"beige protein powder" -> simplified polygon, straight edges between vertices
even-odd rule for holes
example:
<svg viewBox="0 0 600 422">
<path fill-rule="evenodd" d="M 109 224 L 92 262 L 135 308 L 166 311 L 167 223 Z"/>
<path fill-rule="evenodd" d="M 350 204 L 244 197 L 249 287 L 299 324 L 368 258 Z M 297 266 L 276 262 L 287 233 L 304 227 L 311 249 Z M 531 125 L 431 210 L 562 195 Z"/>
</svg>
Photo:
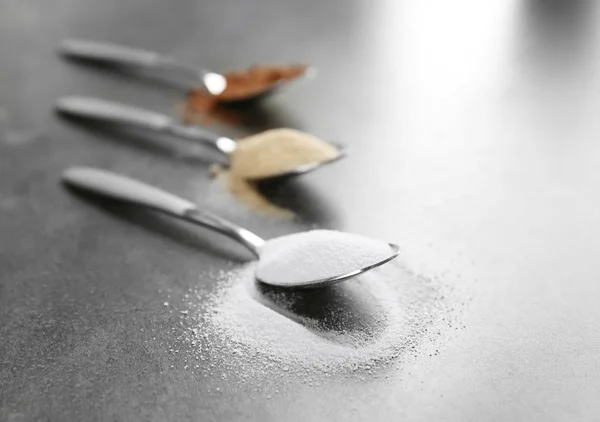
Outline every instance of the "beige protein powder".
<svg viewBox="0 0 600 422">
<path fill-rule="evenodd" d="M 336 147 L 309 134 L 292 129 L 283 128 L 270 130 L 238 140 L 236 148 L 232 154 L 230 168 L 232 173 L 242 179 L 254 180 L 263 179 L 278 175 L 300 166 L 317 162 L 321 162 L 335 159 L 340 154 Z"/>
</svg>

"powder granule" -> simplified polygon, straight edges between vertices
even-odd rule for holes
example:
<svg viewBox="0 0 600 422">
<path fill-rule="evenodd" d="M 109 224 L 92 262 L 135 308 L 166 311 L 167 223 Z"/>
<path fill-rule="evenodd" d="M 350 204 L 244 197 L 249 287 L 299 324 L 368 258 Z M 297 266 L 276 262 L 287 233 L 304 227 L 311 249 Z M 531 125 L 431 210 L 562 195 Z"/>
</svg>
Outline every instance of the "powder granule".
<svg viewBox="0 0 600 422">
<path fill-rule="evenodd" d="M 339 276 L 371 266 L 389 258 L 393 253 L 388 243 L 359 235 L 329 230 L 312 230 L 305 232 L 283 236 L 267 241 L 261 250 L 261 259 L 258 264 L 256 273 L 258 278 L 280 286 L 309 284 L 310 282 Z"/>
<path fill-rule="evenodd" d="M 244 138 L 237 142 L 237 147 L 231 155 L 231 171 L 241 178 L 248 179 L 262 179 L 272 177 L 286 172 L 297 167 L 317 162 L 321 162 L 335 159 L 339 155 L 339 151 L 332 145 L 313 136 L 293 129 L 282 128 L 269 130 L 262 133 Z"/>
</svg>

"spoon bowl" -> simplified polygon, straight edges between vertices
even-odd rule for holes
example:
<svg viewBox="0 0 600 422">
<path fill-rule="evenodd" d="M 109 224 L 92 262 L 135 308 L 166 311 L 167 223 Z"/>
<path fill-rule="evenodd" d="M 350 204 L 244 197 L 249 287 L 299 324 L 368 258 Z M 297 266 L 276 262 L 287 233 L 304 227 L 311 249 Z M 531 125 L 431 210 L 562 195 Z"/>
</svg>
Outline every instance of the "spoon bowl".
<svg viewBox="0 0 600 422">
<path fill-rule="evenodd" d="M 70 187 L 115 200 L 151 209 L 215 231 L 229 237 L 248 249 L 258 260 L 256 271 L 256 278 L 259 282 L 283 288 L 317 288 L 345 280 L 375 268 L 388 262 L 399 255 L 399 246 L 357 235 L 328 230 L 317 230 L 289 235 L 267 240 L 223 218 L 199 209 L 196 205 L 189 201 L 139 181 L 107 171 L 88 167 L 71 167 L 63 173 L 63 182 Z M 309 245 L 312 249 L 301 250 Z"/>
<path fill-rule="evenodd" d="M 277 176 L 273 176 L 273 178 L 285 178 L 290 177 L 297 176 L 316 170 L 321 167 L 330 164 L 334 163 L 343 158 L 347 155 L 347 151 L 346 147 L 340 144 L 332 142 L 328 143 L 333 146 L 337 149 L 337 155 L 330 159 L 309 163 L 298 166 L 283 173 L 278 174 Z"/>
<path fill-rule="evenodd" d="M 261 256 L 256 269 L 256 279 L 260 282 L 281 288 L 313 288 L 322 287 L 337 283 L 359 275 L 386 263 L 399 256 L 399 249 L 398 245 L 331 230 L 314 230 L 267 240 L 261 249 Z M 334 241 L 336 237 L 346 238 L 349 243 L 358 238 L 360 242 L 367 243 L 379 252 L 366 257 L 346 245 L 340 245 L 339 250 L 343 250 L 346 256 L 328 255 L 327 251 L 331 250 L 331 246 L 315 243 L 309 247 L 303 245 L 304 250 L 299 253 L 291 253 L 280 243 L 284 241 L 293 245 L 301 242 L 301 237 L 314 237 L 318 235 L 322 242 Z M 270 251 L 271 244 L 279 250 Z"/>
<path fill-rule="evenodd" d="M 236 106 L 243 107 L 249 106 L 255 103 L 263 100 L 270 96 L 283 91 L 294 84 L 314 77 L 316 74 L 315 68 L 311 67 L 305 67 L 304 72 L 293 78 L 290 78 L 273 82 L 268 85 L 262 90 L 253 92 L 244 96 L 237 96 L 231 99 L 220 97 L 219 102 L 226 105 L 234 107 Z"/>
</svg>

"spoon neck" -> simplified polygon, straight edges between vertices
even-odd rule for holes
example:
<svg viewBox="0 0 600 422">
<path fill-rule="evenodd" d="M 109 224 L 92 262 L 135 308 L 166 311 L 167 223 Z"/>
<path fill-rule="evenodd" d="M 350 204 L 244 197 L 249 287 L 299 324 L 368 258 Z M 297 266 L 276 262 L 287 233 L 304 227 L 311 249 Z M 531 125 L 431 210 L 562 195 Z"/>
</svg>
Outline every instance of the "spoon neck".
<svg viewBox="0 0 600 422">
<path fill-rule="evenodd" d="M 210 131 L 197 126 L 177 124 L 172 122 L 168 129 L 171 134 L 182 138 L 208 146 L 222 155 L 224 159 L 228 159 L 230 153 L 235 149 L 236 143 L 232 139 L 218 135 Z"/>
<path fill-rule="evenodd" d="M 260 250 L 265 243 L 264 239 L 254 233 L 218 216 L 200 211 L 196 208 L 186 211 L 183 217 L 187 220 L 193 223 L 215 231 L 228 237 L 236 241 L 250 251 L 256 258 L 260 258 Z"/>
<path fill-rule="evenodd" d="M 202 81 L 202 77 L 204 73 L 199 71 L 193 67 L 173 58 L 174 57 L 165 56 L 154 53 L 155 54 L 152 61 L 152 67 L 160 69 L 167 72 L 173 72 L 178 75 L 191 80 L 198 81 Z"/>
</svg>

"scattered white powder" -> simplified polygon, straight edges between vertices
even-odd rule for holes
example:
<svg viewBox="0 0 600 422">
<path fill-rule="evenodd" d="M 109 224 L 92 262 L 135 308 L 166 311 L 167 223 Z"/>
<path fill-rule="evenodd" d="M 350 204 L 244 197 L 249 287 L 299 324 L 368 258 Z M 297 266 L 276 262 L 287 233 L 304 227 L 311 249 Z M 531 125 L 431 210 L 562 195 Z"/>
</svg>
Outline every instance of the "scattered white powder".
<svg viewBox="0 0 600 422">
<path fill-rule="evenodd" d="M 376 264 L 390 257 L 393 253 L 390 246 L 385 242 L 354 234 L 328 230 L 312 230 L 304 232 L 283 236 L 267 241 L 261 250 L 261 258 L 258 265 L 256 274 L 257 278 L 272 285 L 281 286 L 299 286 L 309 284 L 315 281 L 344 275 Z"/>
<path fill-rule="evenodd" d="M 439 320 L 448 313 L 442 295 L 433 282 L 409 273 L 398 260 L 388 264 L 351 280 L 322 289 L 288 291 L 258 283 L 254 279 L 254 264 L 224 272 L 214 277 L 217 288 L 211 291 L 199 290 L 186 297 L 188 314 L 182 320 L 182 327 L 186 327 L 179 348 L 188 352 L 191 359 L 189 364 L 196 370 L 246 385 L 259 386 L 292 376 L 299 377 L 310 383 L 324 376 L 351 374 L 357 372 L 375 374 L 378 369 L 398 359 L 409 359 L 419 354 L 419 345 Z"/>
</svg>

